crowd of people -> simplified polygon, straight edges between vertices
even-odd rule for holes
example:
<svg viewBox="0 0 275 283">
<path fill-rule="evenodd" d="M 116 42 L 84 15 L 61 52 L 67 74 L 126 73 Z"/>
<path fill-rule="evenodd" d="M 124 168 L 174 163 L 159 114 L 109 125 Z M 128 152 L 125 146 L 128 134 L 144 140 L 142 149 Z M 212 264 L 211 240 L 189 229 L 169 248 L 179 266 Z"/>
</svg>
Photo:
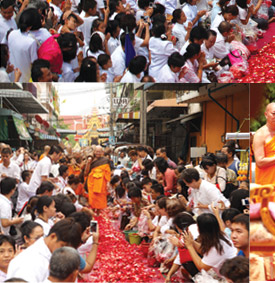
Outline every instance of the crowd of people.
<svg viewBox="0 0 275 283">
<path fill-rule="evenodd" d="M 206 83 L 219 80 L 223 82 L 232 65 L 237 65 L 237 69 L 247 69 L 246 63 L 251 51 L 255 51 L 255 42 L 268 28 L 269 23 L 275 20 L 274 14 L 275 8 L 274 0 L 218 0 L 211 1 L 199 0 L 155 0 L 106 0 L 53 0 L 49 2 L 42 0 L 2 0 L 1 4 L 0 27 L 1 59 L 0 82 L 26 81 L 47 82 L 51 81 L 68 82 L 163 82 Z"/>
<path fill-rule="evenodd" d="M 155 153 L 150 147 L 139 146 L 129 151 L 120 151 L 118 159 L 114 158 L 112 150 L 108 148 L 104 149 L 100 146 L 89 146 L 75 153 L 69 147 L 64 150 L 58 146 L 45 146 L 44 152 L 40 155 L 21 148 L 13 152 L 9 145 L 1 144 L 0 183 L 0 225 L 1 229 L 0 242 L 0 281 L 11 280 L 31 282 L 74 282 L 79 275 L 91 272 L 96 261 L 97 249 L 100 242 L 100 232 L 98 227 L 91 233 L 91 221 L 107 210 L 109 217 L 117 220 L 121 231 L 136 230 L 144 242 L 150 245 L 149 257 L 164 275 L 168 283 L 180 267 L 187 283 L 197 276 L 204 276 L 204 272 L 218 282 L 226 279 L 230 282 L 249 282 L 249 276 L 249 207 L 245 201 L 249 196 L 249 185 L 247 181 L 238 182 L 239 163 L 235 150 L 235 144 L 227 143 L 218 152 L 203 155 L 198 165 L 186 165 L 183 157 L 179 157 L 177 163 L 171 160 L 167 155 L 166 148 L 158 148 Z"/>
</svg>

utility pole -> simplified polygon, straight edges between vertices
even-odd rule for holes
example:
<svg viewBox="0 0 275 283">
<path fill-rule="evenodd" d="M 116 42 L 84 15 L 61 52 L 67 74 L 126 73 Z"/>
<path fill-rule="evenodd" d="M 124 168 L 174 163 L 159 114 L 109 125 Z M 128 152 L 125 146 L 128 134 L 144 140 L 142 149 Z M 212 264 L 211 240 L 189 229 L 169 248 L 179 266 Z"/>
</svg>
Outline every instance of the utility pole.
<svg viewBox="0 0 275 283">
<path fill-rule="evenodd" d="M 113 137 L 114 135 L 113 119 L 114 118 L 113 115 L 113 100 L 114 96 L 113 89 L 113 83 L 111 83 L 110 90 L 110 97 L 111 95 L 110 100 L 110 136 Z"/>
<path fill-rule="evenodd" d="M 147 102 L 146 97 L 147 95 L 146 91 L 143 90 L 141 94 L 140 107 L 140 143 L 146 145 L 147 143 Z"/>
</svg>

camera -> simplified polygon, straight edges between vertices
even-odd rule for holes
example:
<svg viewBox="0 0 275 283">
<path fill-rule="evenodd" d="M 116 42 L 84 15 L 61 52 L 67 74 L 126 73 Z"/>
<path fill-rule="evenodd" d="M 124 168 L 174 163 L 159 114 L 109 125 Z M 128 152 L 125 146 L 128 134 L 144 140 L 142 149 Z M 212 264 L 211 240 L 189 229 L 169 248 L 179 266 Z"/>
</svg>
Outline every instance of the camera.
<svg viewBox="0 0 275 283">
<path fill-rule="evenodd" d="M 249 206 L 250 202 L 249 204 L 249 199 L 242 199 L 241 202 L 243 206 Z"/>
<path fill-rule="evenodd" d="M 96 232 L 97 231 L 97 227 L 98 223 L 97 221 L 91 220 L 90 223 L 90 232 Z"/>
</svg>

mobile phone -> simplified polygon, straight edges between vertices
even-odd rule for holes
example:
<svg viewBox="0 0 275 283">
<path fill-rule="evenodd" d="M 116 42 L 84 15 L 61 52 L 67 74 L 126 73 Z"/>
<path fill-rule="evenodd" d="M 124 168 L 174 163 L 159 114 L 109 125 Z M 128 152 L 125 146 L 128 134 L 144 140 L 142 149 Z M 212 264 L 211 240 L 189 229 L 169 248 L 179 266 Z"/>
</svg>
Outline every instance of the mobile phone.
<svg viewBox="0 0 275 283">
<path fill-rule="evenodd" d="M 90 232 L 96 232 L 97 231 L 97 227 L 98 223 L 97 221 L 91 220 L 90 223 Z"/>
<path fill-rule="evenodd" d="M 243 206 L 247 206 L 251 203 L 249 203 L 249 199 L 242 199 L 241 202 Z"/>
</svg>

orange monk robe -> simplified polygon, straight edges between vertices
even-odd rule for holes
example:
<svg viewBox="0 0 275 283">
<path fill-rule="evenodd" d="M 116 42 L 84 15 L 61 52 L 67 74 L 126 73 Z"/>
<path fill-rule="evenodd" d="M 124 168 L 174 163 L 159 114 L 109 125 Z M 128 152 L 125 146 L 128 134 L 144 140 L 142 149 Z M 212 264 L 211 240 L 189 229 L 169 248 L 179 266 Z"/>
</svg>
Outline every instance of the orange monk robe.
<svg viewBox="0 0 275 283">
<path fill-rule="evenodd" d="M 94 209 L 103 209 L 107 207 L 107 194 L 108 192 L 107 187 L 107 183 L 110 181 L 111 177 L 111 171 L 109 163 L 93 167 L 88 176 L 87 183 L 89 198 L 89 205 Z"/>
<path fill-rule="evenodd" d="M 258 184 L 262 185 L 271 184 L 275 184 L 275 165 L 270 166 L 261 168 L 259 168 L 256 163 L 256 168 L 255 183 Z M 265 144 L 264 149 L 265 153 L 265 157 L 274 157 L 275 155 L 275 135 L 269 142 Z"/>
</svg>

